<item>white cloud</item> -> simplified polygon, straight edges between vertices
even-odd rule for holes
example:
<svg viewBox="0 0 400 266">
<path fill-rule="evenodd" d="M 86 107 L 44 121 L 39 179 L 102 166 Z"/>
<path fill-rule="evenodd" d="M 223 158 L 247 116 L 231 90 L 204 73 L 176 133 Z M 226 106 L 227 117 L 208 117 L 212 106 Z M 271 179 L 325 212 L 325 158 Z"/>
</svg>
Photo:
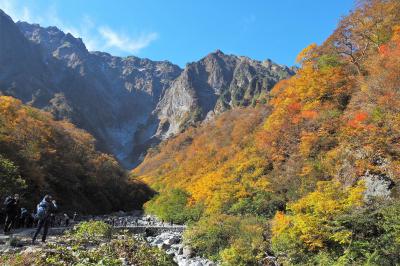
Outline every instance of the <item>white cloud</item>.
<svg viewBox="0 0 400 266">
<path fill-rule="evenodd" d="M 49 6 L 46 10 L 42 10 L 38 11 L 19 0 L 0 0 L 0 8 L 9 15 L 11 16 L 14 21 L 26 21 L 32 23 L 37 23 L 43 26 L 56 26 L 65 32 L 69 32 L 76 37 L 82 38 L 87 48 L 91 51 L 96 50 L 105 51 L 119 55 L 123 55 L 127 53 L 136 54 L 149 45 L 158 38 L 158 34 L 154 32 L 147 33 L 143 33 L 137 36 L 130 36 L 126 34 L 118 32 L 106 25 L 97 25 L 90 16 L 84 15 L 78 23 L 78 26 L 63 21 L 59 15 L 57 7 L 54 5 Z"/>
<path fill-rule="evenodd" d="M 104 46 L 111 48 L 116 48 L 122 51 L 133 53 L 137 53 L 142 49 L 146 47 L 152 42 L 158 38 L 158 34 L 154 32 L 145 34 L 141 34 L 141 35 L 135 38 L 130 37 L 124 34 L 115 32 L 110 28 L 106 26 L 98 27 L 98 31 L 106 42 Z"/>
</svg>

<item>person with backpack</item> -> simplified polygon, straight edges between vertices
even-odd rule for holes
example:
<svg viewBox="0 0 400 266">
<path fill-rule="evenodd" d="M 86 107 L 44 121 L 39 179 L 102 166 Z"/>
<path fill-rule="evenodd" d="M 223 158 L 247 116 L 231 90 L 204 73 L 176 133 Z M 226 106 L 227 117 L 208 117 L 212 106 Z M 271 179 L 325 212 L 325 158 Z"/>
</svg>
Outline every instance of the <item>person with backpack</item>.
<svg viewBox="0 0 400 266">
<path fill-rule="evenodd" d="M 51 214 L 55 212 L 57 209 L 57 205 L 55 200 L 52 200 L 52 198 L 50 195 L 46 195 L 43 199 L 37 206 L 37 211 L 36 216 L 38 220 L 38 223 L 37 228 L 32 240 L 32 244 L 34 244 L 37 236 L 40 232 L 43 227 L 42 241 L 44 243 L 46 240 L 47 235 L 50 222 L 50 218 Z"/>
<path fill-rule="evenodd" d="M 15 225 L 18 213 L 19 205 L 19 196 L 20 195 L 16 194 L 13 196 L 8 196 L 5 200 L 4 204 L 6 217 L 4 227 L 4 234 L 8 234 L 11 230 L 13 226 L 14 225 Z"/>
</svg>

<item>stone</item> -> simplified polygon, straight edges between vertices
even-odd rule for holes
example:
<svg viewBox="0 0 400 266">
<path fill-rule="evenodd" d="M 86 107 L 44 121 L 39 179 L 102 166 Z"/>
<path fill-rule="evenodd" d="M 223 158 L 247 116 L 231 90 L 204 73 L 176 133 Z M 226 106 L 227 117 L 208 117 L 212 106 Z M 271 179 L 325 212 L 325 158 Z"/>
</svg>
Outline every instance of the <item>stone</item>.
<svg viewBox="0 0 400 266">
<path fill-rule="evenodd" d="M 183 248 L 182 255 L 187 258 L 189 258 L 193 257 L 194 253 L 192 248 L 187 246 L 186 246 L 184 247 Z"/>
<path fill-rule="evenodd" d="M 183 247 L 182 246 L 178 248 L 178 255 L 183 255 Z"/>
<path fill-rule="evenodd" d="M 167 245 L 171 245 L 176 244 L 180 242 L 180 238 L 177 236 L 173 236 L 171 237 L 164 241 L 166 242 L 163 242 L 167 244 Z"/>
<path fill-rule="evenodd" d="M 164 243 L 160 243 L 162 244 L 158 244 L 157 247 L 160 249 L 165 250 L 169 249 L 170 246 Z"/>
<path fill-rule="evenodd" d="M 194 261 L 189 264 L 191 266 L 203 266 L 203 263 L 200 261 Z"/>
</svg>

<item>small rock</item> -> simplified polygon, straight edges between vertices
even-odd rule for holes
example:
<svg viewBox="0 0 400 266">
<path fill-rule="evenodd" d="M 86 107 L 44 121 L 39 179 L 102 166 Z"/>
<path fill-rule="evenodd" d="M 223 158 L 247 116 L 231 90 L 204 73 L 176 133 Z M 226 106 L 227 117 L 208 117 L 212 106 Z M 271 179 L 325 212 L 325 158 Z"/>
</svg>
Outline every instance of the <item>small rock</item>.
<svg viewBox="0 0 400 266">
<path fill-rule="evenodd" d="M 193 257 L 194 253 L 192 248 L 190 247 L 186 247 L 188 246 L 184 247 L 182 253 L 184 257 L 189 258 Z"/>
<path fill-rule="evenodd" d="M 119 258 L 119 259 L 121 262 L 123 266 L 125 266 L 129 265 L 127 259 L 125 258 Z"/>
<path fill-rule="evenodd" d="M 166 243 L 160 243 L 162 244 L 158 244 L 157 247 L 160 249 L 165 250 L 169 249 L 170 246 L 165 244 Z"/>
<path fill-rule="evenodd" d="M 178 249 L 178 255 L 183 255 L 183 248 L 181 245 Z"/>
</svg>

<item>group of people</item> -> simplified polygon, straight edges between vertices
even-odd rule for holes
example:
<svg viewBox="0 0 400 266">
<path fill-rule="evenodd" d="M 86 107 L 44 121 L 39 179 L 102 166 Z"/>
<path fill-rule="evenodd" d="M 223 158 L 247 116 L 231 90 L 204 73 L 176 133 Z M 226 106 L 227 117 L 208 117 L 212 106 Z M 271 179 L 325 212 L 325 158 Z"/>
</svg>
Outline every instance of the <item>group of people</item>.
<svg viewBox="0 0 400 266">
<path fill-rule="evenodd" d="M 9 196 L 5 199 L 4 204 L 5 219 L 4 226 L 4 233 L 9 234 L 13 228 L 28 228 L 36 226 L 36 230 L 31 243 L 35 243 L 37 237 L 43 228 L 42 239 L 45 243 L 49 227 L 65 225 L 64 226 L 68 227 L 70 223 L 70 217 L 65 213 L 61 217 L 56 215 L 57 208 L 57 204 L 51 195 L 45 195 L 36 208 L 36 212 L 30 212 L 25 208 L 20 208 L 20 198 L 18 194 L 13 195 L 15 196 Z M 76 211 L 73 216 L 74 222 L 77 218 Z"/>
</svg>

